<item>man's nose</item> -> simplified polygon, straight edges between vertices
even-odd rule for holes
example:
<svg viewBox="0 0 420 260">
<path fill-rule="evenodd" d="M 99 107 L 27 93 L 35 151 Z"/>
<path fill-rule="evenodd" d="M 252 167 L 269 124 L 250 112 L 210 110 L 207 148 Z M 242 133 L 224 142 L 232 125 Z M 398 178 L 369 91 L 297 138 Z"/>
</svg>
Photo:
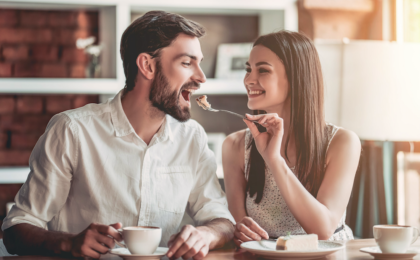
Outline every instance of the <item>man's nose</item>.
<svg viewBox="0 0 420 260">
<path fill-rule="evenodd" d="M 198 66 L 198 68 L 195 73 L 193 77 L 193 80 L 196 82 L 201 83 L 205 83 L 206 81 L 206 77 L 200 66 Z"/>
</svg>

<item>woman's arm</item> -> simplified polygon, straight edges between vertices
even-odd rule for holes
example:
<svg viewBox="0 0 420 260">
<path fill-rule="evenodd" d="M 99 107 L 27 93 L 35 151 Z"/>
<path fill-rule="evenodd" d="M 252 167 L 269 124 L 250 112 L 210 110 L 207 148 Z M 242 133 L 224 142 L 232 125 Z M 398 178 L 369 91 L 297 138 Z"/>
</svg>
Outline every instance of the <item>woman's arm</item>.
<svg viewBox="0 0 420 260">
<path fill-rule="evenodd" d="M 222 147 L 222 158 L 225 186 L 229 209 L 232 215 L 237 222 L 247 216 L 245 208 L 246 181 L 244 173 L 245 155 L 245 130 L 242 131 L 236 132 L 228 136 L 225 140 Z"/>
<path fill-rule="evenodd" d="M 314 198 L 304 187 L 292 171 L 289 169 L 284 160 L 280 155 L 280 146 L 283 132 L 282 120 L 275 113 L 267 116 L 259 118 L 249 117 L 251 119 L 261 119 L 261 123 L 266 122 L 268 128 L 271 128 L 265 136 L 261 136 L 261 140 L 258 147 L 258 137 L 256 138 L 257 146 L 267 165 L 271 170 L 277 185 L 288 207 L 294 216 L 307 233 L 317 233 L 320 239 L 328 239 L 334 232 L 347 206 L 352 191 L 353 183 L 359 160 L 361 148 L 360 141 L 356 134 L 348 130 L 340 129 L 333 139 L 329 148 L 326 159 L 327 166 L 324 178 L 318 193 L 317 198 Z M 259 134 L 257 129 L 252 129 L 254 125 L 248 124 L 254 137 Z"/>
<path fill-rule="evenodd" d="M 236 221 L 234 242 L 238 246 L 243 242 L 255 240 L 261 240 L 262 238 L 269 239 L 267 232 L 260 227 L 252 218 L 248 217 L 245 208 L 246 186 L 247 182 L 244 175 L 245 167 L 245 130 L 230 134 L 224 142 L 222 148 L 222 155 L 225 185 L 229 209 Z"/>
<path fill-rule="evenodd" d="M 307 233 L 317 233 L 320 239 L 327 239 L 332 236 L 347 206 L 351 193 L 359 159 L 361 146 L 358 137 L 353 133 L 347 130 L 340 129 L 333 140 L 327 156 L 327 166 L 324 178 L 317 195 L 316 199 L 306 190 L 297 178 L 284 162 L 279 161 L 270 163 L 270 167 L 276 182 L 285 201 L 292 213 Z"/>
</svg>

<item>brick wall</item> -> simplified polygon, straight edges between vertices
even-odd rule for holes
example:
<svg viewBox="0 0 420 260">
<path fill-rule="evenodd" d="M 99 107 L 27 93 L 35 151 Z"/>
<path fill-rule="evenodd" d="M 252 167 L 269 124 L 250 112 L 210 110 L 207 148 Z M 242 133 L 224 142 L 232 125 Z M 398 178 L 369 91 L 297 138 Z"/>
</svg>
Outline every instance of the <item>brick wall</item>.
<svg viewBox="0 0 420 260">
<path fill-rule="evenodd" d="M 47 124 L 53 115 L 66 110 L 80 107 L 90 103 L 99 103 L 99 95 L 44 95 L 24 94 L 18 95 L 0 94 L 0 167 L 17 166 L 28 166 L 29 157 L 34 146 L 39 138 L 45 130 Z M 6 203 L 13 201 L 15 195 L 20 188 L 21 184 L 0 184 L 0 225 L 2 220 L 5 216 L 5 211 Z M 3 236 L 0 230 L 0 238 Z"/>
<path fill-rule="evenodd" d="M 95 36 L 98 42 L 98 12 L 88 11 L 48 11 L 38 10 L 0 9 L 0 77 L 36 77 L 59 78 L 85 78 L 85 69 L 88 62 L 88 57 L 83 51 L 76 48 L 76 39 Z M 0 167 L 17 166 L 27 166 L 30 154 L 35 144 L 44 131 L 47 124 L 53 115 L 66 110 L 80 107 L 88 103 L 96 103 L 100 100 L 98 95 L 45 95 L 23 94 L 13 95 L 0 93 Z M 5 215 L 5 203 L 12 201 L 22 184 L 0 184 L 0 224 Z M 0 230 L 0 239 L 2 234 Z"/>
<path fill-rule="evenodd" d="M 93 36 L 98 40 L 98 12 L 94 11 L 53 11 L 0 9 L 0 77 L 26 77 L 81 78 L 85 77 L 85 68 L 88 61 L 88 57 L 83 50 L 77 49 L 75 44 L 77 39 Z"/>
<path fill-rule="evenodd" d="M 0 167 L 7 166 L 24 166 L 28 165 L 28 160 L 31 152 L 38 139 L 45 130 L 47 124 L 53 115 L 66 110 L 80 107 L 88 103 L 98 103 L 99 95 L 12 95 L 2 94 L 0 97 Z"/>
</svg>

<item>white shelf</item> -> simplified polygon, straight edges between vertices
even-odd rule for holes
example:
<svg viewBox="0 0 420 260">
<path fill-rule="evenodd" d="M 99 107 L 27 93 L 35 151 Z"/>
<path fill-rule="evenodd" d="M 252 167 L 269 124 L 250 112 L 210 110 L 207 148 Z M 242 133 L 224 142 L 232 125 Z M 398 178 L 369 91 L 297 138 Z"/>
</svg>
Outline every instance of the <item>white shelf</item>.
<svg viewBox="0 0 420 260">
<path fill-rule="evenodd" d="M 115 94 L 124 87 L 124 82 L 113 79 L 56 79 L 34 78 L 0 78 L 0 93 L 8 93 L 13 94 L 17 93 L 38 94 L 109 94 Z M 200 90 L 195 93 L 200 94 L 247 94 L 244 86 L 242 80 L 231 80 L 211 79 L 207 79 L 207 82 L 202 85 Z"/>
<path fill-rule="evenodd" d="M 195 8 L 200 10 L 209 8 L 214 9 L 232 9 L 244 10 L 248 9 L 261 10 L 282 10 L 288 7 L 292 4 L 296 3 L 296 0 L 280 0 L 282 1 L 264 0 L 255 1 L 247 0 L 231 0 L 227 1 L 223 0 L 201 0 L 197 1 L 185 0 L 180 0 L 176 1 L 170 0 L 150 0 L 146 1 L 130 0 L 13 0 L 13 3 L 9 0 L 0 0 L 3 6 L 11 6 L 15 7 L 16 5 L 31 6 L 37 6 L 42 5 L 48 7 L 56 7 L 60 5 L 63 5 L 68 8 L 75 5 L 102 6 L 106 6 L 127 5 L 135 7 L 158 8 Z"/>
<path fill-rule="evenodd" d="M 19 93 L 42 94 L 70 94 L 74 93 L 85 94 L 113 94 L 118 92 L 118 90 L 124 86 L 124 82 L 119 82 L 115 79 L 57 79 L 35 78 L 0 78 L 0 93 Z"/>
<path fill-rule="evenodd" d="M 0 167 L 0 184 L 20 184 L 25 182 L 26 181 L 30 171 L 29 167 L 3 167 L 5 168 Z"/>
<path fill-rule="evenodd" d="M 119 52 L 120 40 L 123 33 L 130 23 L 131 13 L 136 11 L 161 10 L 172 12 L 204 14 L 230 14 L 234 15 L 255 14 L 259 16 L 259 35 L 275 31 L 282 28 L 297 31 L 298 27 L 297 10 L 297 0 L 283 0 L 279 1 L 267 0 L 252 1 L 248 0 L 201 0 L 197 1 L 185 0 L 146 0 L 142 1 L 136 0 L 13 0 L 0 0 L 0 8 L 28 8 L 52 10 L 57 9 L 94 9 L 99 10 L 99 20 L 100 26 L 99 37 L 104 45 L 105 50 L 101 60 L 101 65 L 105 79 L 66 79 L 28 78 L 0 78 L 0 93 L 66 94 L 116 94 L 124 85 L 125 78 Z M 197 94 L 246 94 L 242 80 L 230 80 L 208 79 Z"/>
</svg>

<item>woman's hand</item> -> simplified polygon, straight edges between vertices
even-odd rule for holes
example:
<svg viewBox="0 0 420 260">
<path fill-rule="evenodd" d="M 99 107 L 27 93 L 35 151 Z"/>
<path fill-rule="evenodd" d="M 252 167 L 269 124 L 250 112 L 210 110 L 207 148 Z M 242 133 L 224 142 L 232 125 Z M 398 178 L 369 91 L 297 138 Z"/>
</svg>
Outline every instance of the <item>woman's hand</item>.
<svg viewBox="0 0 420 260">
<path fill-rule="evenodd" d="M 267 129 L 267 132 L 260 133 L 256 125 L 248 120 L 244 120 L 251 132 L 254 138 L 257 148 L 263 159 L 267 162 L 278 159 L 281 155 L 280 154 L 280 150 L 284 132 L 283 119 L 279 117 L 277 113 L 269 113 L 271 114 L 253 115 L 246 114 L 247 119 L 254 121 L 256 121 Z"/>
<path fill-rule="evenodd" d="M 234 235 L 234 242 L 239 248 L 241 244 L 241 243 L 249 241 L 259 241 L 262 239 L 269 239 L 268 233 L 257 224 L 252 218 L 248 217 L 244 217 L 242 220 L 236 223 Z"/>
</svg>

